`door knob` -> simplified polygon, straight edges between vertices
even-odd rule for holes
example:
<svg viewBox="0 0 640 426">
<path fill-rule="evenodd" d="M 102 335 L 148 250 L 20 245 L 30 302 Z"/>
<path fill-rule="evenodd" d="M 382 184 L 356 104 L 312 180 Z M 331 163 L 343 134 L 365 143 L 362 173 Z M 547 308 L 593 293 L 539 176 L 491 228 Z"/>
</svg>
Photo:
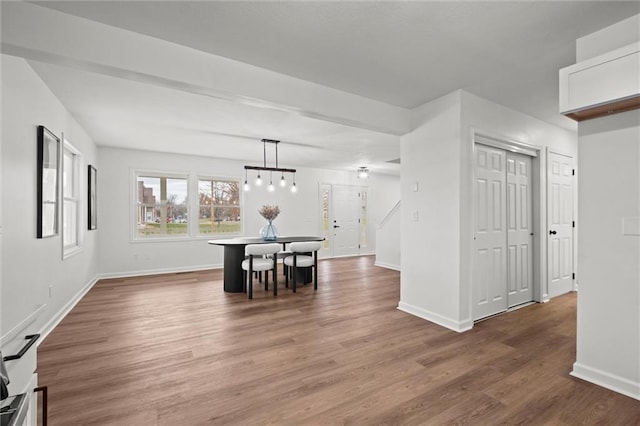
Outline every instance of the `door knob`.
<svg viewBox="0 0 640 426">
<path fill-rule="evenodd" d="M 554 230 L 550 230 L 549 233 L 551 235 L 556 235 L 557 233 L 558 232 Z"/>
</svg>

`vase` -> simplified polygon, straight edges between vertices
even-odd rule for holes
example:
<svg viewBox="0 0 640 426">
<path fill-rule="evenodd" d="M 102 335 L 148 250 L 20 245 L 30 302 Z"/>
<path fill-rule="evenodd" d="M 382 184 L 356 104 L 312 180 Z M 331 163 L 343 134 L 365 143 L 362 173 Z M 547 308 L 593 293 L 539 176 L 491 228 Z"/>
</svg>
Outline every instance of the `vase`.
<svg viewBox="0 0 640 426">
<path fill-rule="evenodd" d="M 260 231 L 260 235 L 264 241 L 274 241 L 277 239 L 278 235 L 277 230 L 274 225 L 273 225 L 271 220 L 269 220 L 267 225 L 264 226 Z"/>
</svg>

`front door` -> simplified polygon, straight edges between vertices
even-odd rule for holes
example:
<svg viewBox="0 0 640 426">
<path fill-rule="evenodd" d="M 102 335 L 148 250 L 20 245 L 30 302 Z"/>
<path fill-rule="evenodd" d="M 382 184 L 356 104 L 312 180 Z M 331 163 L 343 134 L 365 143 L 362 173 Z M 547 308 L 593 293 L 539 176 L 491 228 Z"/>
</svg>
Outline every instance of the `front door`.
<svg viewBox="0 0 640 426">
<path fill-rule="evenodd" d="M 573 287 L 573 228 L 574 224 L 573 211 L 573 181 L 574 177 L 573 158 L 549 151 L 547 160 L 548 198 L 548 215 L 547 219 L 548 225 L 547 235 L 548 241 L 548 272 L 549 296 L 554 297 L 572 291 Z"/>
<path fill-rule="evenodd" d="M 333 239 L 333 256 L 347 256 L 360 254 L 360 227 L 361 219 L 360 209 L 361 203 L 360 198 L 362 189 L 359 187 L 344 185 L 332 185 L 332 209 L 333 213 L 331 222 L 329 224 Z"/>
</svg>

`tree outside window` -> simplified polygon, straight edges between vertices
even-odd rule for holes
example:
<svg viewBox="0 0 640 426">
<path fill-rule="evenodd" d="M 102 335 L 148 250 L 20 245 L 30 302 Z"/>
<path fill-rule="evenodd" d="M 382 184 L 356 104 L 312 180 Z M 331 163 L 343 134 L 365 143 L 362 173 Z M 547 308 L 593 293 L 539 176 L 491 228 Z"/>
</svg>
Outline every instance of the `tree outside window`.
<svg viewBox="0 0 640 426">
<path fill-rule="evenodd" d="M 186 178 L 181 178 L 157 176 L 146 176 L 138 175 L 137 180 L 137 237 L 175 236 L 188 235 L 188 187 Z"/>
<path fill-rule="evenodd" d="M 241 229 L 240 186 L 240 182 L 235 180 L 207 179 L 201 178 L 198 183 L 199 195 L 199 234 L 203 235 L 240 233 Z"/>
</svg>

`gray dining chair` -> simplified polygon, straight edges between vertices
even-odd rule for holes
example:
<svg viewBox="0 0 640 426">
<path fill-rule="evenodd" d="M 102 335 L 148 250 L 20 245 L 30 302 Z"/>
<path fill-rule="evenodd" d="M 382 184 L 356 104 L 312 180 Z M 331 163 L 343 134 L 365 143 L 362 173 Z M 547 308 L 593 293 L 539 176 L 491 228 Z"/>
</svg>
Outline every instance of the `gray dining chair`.
<svg viewBox="0 0 640 426">
<path fill-rule="evenodd" d="M 245 259 L 242 263 L 243 275 L 243 287 L 248 293 L 248 298 L 253 299 L 253 278 L 254 272 L 260 272 L 265 271 L 265 291 L 268 291 L 268 271 L 272 270 L 273 282 L 273 290 L 274 296 L 277 295 L 277 263 L 275 260 L 275 254 L 279 251 L 281 247 L 279 243 L 269 243 L 265 244 L 250 244 L 245 247 Z M 264 257 L 267 255 L 272 255 L 272 257 Z M 248 292 L 247 289 L 247 280 L 248 282 Z"/>
<path fill-rule="evenodd" d="M 294 242 L 290 244 L 289 249 L 291 253 L 290 255 L 284 258 L 283 263 L 292 269 L 293 292 L 296 292 L 297 268 L 309 267 L 313 267 L 313 274 L 314 290 L 317 290 L 317 257 L 318 251 L 321 247 L 321 242 L 317 241 L 309 241 L 305 242 Z M 289 276 L 285 274 L 286 285 L 288 285 Z M 312 252 L 312 256 L 308 254 Z"/>
</svg>

